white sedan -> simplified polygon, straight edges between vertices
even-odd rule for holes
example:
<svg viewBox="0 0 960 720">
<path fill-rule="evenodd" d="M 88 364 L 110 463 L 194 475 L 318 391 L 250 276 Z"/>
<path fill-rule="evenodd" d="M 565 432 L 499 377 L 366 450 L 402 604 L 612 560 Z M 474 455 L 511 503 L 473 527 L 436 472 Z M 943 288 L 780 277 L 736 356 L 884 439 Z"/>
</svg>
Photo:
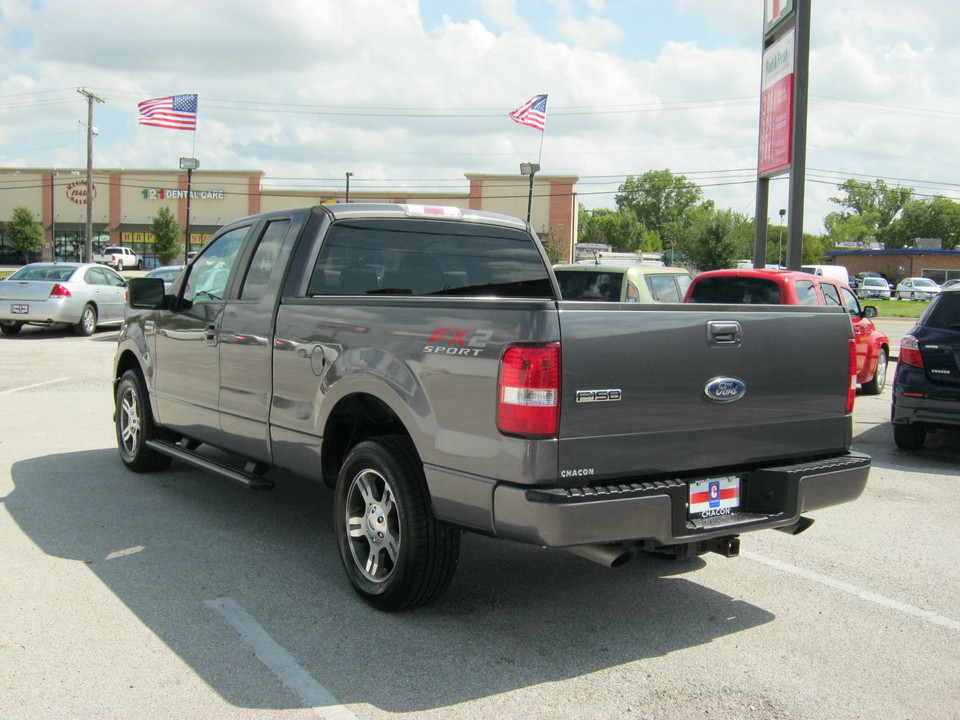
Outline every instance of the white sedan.
<svg viewBox="0 0 960 720">
<path fill-rule="evenodd" d="M 0 283 L 0 331 L 5 335 L 16 335 L 25 324 L 52 326 L 74 326 L 78 334 L 89 336 L 100 326 L 121 324 L 124 320 L 126 297 L 126 281 L 111 268 L 97 264 L 40 262 L 25 265 Z"/>
<path fill-rule="evenodd" d="M 898 283 L 895 292 L 897 299 L 922 300 L 931 300 L 936 294 L 940 292 L 940 287 L 932 280 L 928 278 L 915 277 L 902 280 Z"/>
</svg>

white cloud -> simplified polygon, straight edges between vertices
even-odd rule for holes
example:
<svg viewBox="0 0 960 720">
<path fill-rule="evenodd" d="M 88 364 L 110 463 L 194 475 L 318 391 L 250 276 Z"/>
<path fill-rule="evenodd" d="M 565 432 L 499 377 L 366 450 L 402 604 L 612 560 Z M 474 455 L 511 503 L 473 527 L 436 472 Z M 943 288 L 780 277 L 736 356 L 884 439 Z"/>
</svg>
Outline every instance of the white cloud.
<svg viewBox="0 0 960 720">
<path fill-rule="evenodd" d="M 511 172 L 543 147 L 543 172 L 580 175 L 584 203 L 612 207 L 615 187 L 627 175 L 664 167 L 691 174 L 720 205 L 752 213 L 753 183 L 724 185 L 723 172 L 756 166 L 761 17 L 756 0 L 676 0 L 674 4 L 560 0 L 532 4 L 506 0 L 452 0 L 426 23 L 419 0 L 290 0 L 274 3 L 99 0 L 88 5 L 64 0 L 4 0 L 0 8 L 0 166 L 75 167 L 84 162 L 85 103 L 74 89 L 87 86 L 107 100 L 96 108 L 95 162 L 102 167 L 174 167 L 179 156 L 195 151 L 205 169 L 264 169 L 270 178 L 301 178 L 304 185 L 325 186 L 351 169 L 358 184 L 374 178 L 396 183 L 462 183 L 465 172 Z M 841 3 L 817 3 L 813 15 L 808 166 L 830 172 L 808 187 L 808 230 L 819 231 L 826 200 L 846 173 L 946 182 L 956 178 L 960 100 L 954 69 L 960 65 L 960 47 L 951 36 L 960 22 L 960 4 L 926 0 L 845 0 Z M 137 126 L 136 101 L 181 91 L 200 94 L 200 125 L 196 135 Z M 506 113 L 537 92 L 550 94 L 546 135 L 511 122 Z M 630 54 L 642 29 L 649 50 L 641 62 Z M 777 180 L 773 193 L 782 193 L 786 181 Z"/>
</svg>

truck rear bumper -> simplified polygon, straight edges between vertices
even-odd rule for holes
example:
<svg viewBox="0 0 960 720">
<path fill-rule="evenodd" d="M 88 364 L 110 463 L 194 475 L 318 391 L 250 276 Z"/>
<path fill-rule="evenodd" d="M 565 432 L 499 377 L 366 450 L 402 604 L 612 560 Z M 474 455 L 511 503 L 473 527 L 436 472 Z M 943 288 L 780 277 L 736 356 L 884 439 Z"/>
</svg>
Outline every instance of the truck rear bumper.
<svg viewBox="0 0 960 720">
<path fill-rule="evenodd" d="M 651 541 L 660 545 L 673 545 L 706 540 L 762 529 L 791 527 L 800 522 L 801 513 L 854 500 L 863 493 L 869 473 L 870 457 L 859 453 L 852 453 L 827 460 L 761 469 L 742 474 L 740 507 L 731 513 L 705 519 L 688 517 L 689 480 L 672 479 L 649 482 L 627 482 L 599 487 L 548 489 L 536 489 L 505 485 L 496 486 L 493 501 L 494 532 L 498 537 L 552 547 L 618 542 Z"/>
</svg>

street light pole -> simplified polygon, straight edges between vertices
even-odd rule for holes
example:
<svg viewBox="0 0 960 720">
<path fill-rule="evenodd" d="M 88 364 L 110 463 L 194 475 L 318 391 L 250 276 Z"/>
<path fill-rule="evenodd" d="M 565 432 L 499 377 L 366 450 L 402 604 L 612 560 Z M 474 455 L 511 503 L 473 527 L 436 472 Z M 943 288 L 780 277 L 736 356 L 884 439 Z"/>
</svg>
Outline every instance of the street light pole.
<svg viewBox="0 0 960 720">
<path fill-rule="evenodd" d="M 55 209 L 55 178 L 59 173 L 56 171 L 51 171 L 51 193 L 50 197 L 51 217 L 51 238 L 52 256 L 55 261 L 57 249 L 56 244 Z"/>
<path fill-rule="evenodd" d="M 180 169 L 187 169 L 187 188 L 185 229 L 184 260 L 185 264 L 189 259 L 190 247 L 191 242 L 190 237 L 190 218 L 191 206 L 192 184 L 192 171 L 199 168 L 199 161 L 195 158 L 180 157 Z"/>
<path fill-rule="evenodd" d="M 93 191 L 92 175 L 93 155 L 93 138 L 95 133 L 93 126 L 93 101 L 104 103 L 103 99 L 80 87 L 77 92 L 85 96 L 88 102 L 87 135 L 86 199 L 86 226 L 83 262 L 92 262 L 93 254 L 92 211 Z"/>
<path fill-rule="evenodd" d="M 786 209 L 781 208 L 779 211 L 780 221 L 780 227 L 778 249 L 778 268 L 782 266 L 781 255 L 782 249 L 783 229 L 784 217 L 786 213 Z"/>
<path fill-rule="evenodd" d="M 353 174 L 352 172 L 348 171 L 345 176 L 346 182 L 345 199 L 345 203 L 349 203 L 350 179 Z"/>
<path fill-rule="evenodd" d="M 531 217 L 534 180 L 535 173 L 540 170 L 540 165 L 536 163 L 520 163 L 520 174 L 529 176 L 529 185 L 528 198 L 527 215 L 526 217 L 527 223 L 530 223 Z"/>
</svg>

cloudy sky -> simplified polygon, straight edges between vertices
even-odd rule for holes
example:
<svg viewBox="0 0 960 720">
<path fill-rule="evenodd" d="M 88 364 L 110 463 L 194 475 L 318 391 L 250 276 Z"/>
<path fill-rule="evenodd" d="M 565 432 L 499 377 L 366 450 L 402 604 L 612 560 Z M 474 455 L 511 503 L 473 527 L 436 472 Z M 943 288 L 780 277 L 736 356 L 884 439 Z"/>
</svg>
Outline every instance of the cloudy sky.
<svg viewBox="0 0 960 720">
<path fill-rule="evenodd" d="M 351 189 L 466 191 L 465 173 L 517 173 L 520 161 L 540 161 L 542 174 L 577 175 L 579 200 L 589 208 L 614 207 L 614 193 L 627 176 L 665 168 L 696 181 L 717 205 L 754 215 L 763 0 L 202 0 L 0 0 L 0 167 L 85 168 L 87 102 L 77 87 L 96 93 L 94 165 L 101 168 L 175 169 L 183 156 L 195 156 L 203 169 L 266 171 L 269 188 L 342 188 L 346 171 L 352 172 Z M 849 178 L 907 185 L 922 193 L 960 199 L 960 3 L 944 0 L 813 0 L 805 232 L 820 233 L 838 184 Z M 137 103 L 153 97 L 198 93 L 199 117 L 197 133 L 138 126 Z M 506 114 L 539 92 L 549 94 L 545 133 L 514 123 Z M 787 178 L 771 182 L 770 215 L 787 206 Z"/>
</svg>

